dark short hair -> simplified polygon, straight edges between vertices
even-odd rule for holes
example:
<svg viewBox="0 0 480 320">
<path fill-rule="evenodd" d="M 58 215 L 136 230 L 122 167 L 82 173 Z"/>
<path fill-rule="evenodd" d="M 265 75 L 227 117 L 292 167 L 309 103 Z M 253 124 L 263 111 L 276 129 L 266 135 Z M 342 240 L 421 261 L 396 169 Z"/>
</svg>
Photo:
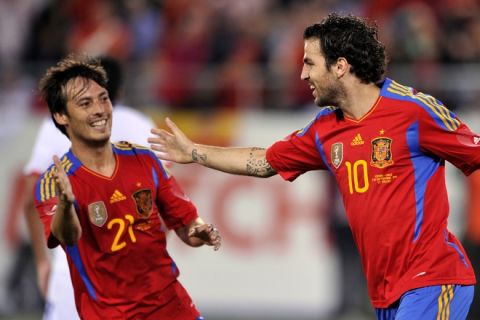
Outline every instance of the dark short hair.
<svg viewBox="0 0 480 320">
<path fill-rule="evenodd" d="M 66 88 L 66 84 L 72 79 L 79 77 L 88 80 L 94 80 L 100 87 L 107 88 L 107 76 L 105 71 L 98 60 L 85 55 L 75 55 L 71 54 L 57 63 L 55 66 L 50 67 L 42 78 L 39 83 L 39 90 L 42 98 L 47 104 L 56 127 L 64 134 L 68 137 L 65 127 L 57 123 L 53 115 L 57 113 L 63 114 L 67 114 L 67 102 L 68 98 Z"/>
<path fill-rule="evenodd" d="M 304 32 L 304 39 L 318 38 L 320 42 L 320 46 L 326 61 L 326 66 L 328 70 L 341 57 L 345 58 L 351 66 L 351 72 L 359 78 L 362 83 L 376 83 L 382 80 L 386 67 L 386 60 L 385 47 L 378 39 L 378 33 L 377 26 L 373 23 L 369 23 L 364 19 L 351 15 L 340 15 L 336 13 L 331 13 L 319 23 L 314 24 L 306 28 Z"/>
</svg>

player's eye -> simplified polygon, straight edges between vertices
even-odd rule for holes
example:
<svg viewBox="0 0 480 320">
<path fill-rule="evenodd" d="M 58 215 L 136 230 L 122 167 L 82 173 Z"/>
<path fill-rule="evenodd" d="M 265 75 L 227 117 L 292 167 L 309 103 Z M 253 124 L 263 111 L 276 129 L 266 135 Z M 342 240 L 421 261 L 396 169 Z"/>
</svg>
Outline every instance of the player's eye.
<svg viewBox="0 0 480 320">
<path fill-rule="evenodd" d="M 78 105 L 83 108 L 85 108 L 89 106 L 90 106 L 91 102 L 92 101 L 86 100 L 82 100 L 84 101 L 81 101 Z"/>
</svg>

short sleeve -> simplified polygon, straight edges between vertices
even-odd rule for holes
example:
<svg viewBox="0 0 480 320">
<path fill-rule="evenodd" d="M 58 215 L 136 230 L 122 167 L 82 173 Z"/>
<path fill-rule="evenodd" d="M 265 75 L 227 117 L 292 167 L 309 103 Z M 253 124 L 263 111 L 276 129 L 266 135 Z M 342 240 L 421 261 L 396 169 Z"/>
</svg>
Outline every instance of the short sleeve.
<svg viewBox="0 0 480 320">
<path fill-rule="evenodd" d="M 49 248 L 53 248 L 59 245 L 61 243 L 54 236 L 51 232 L 51 225 L 53 217 L 55 213 L 58 201 L 55 188 L 55 183 L 53 178 L 49 176 L 48 171 L 44 173 L 38 181 L 34 189 L 34 197 L 35 207 L 43 224 L 44 228 L 44 234 Z"/>
<path fill-rule="evenodd" d="M 158 160 L 152 152 L 151 156 L 155 159 L 153 173 L 157 189 L 157 204 L 162 218 L 169 229 L 176 229 L 186 225 L 198 217 L 197 210 L 195 206 L 177 182 L 175 178 L 171 175 L 165 165 Z"/>
<path fill-rule="evenodd" d="M 428 153 L 432 154 L 448 161 L 464 172 L 467 176 L 480 167 L 480 136 L 470 130 L 470 128 L 451 112 L 446 110 L 441 116 L 432 115 L 424 111 L 420 115 L 419 133 L 421 149 Z"/>
<path fill-rule="evenodd" d="M 284 139 L 275 143 L 267 149 L 266 157 L 269 164 L 282 176 L 285 180 L 292 181 L 305 172 L 313 170 L 324 170 L 328 168 L 325 164 L 325 160 L 322 156 L 323 151 L 323 147 L 316 128 L 316 122 L 315 120 L 303 129 L 292 133 Z"/>
</svg>

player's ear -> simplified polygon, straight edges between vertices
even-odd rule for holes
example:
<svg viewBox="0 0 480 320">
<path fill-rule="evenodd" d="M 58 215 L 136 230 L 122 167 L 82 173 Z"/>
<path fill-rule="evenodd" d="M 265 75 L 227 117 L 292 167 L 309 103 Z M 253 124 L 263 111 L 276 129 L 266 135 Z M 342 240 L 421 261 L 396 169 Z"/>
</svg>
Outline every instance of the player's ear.
<svg viewBox="0 0 480 320">
<path fill-rule="evenodd" d="M 339 57 L 337 60 L 337 61 L 333 67 L 335 73 L 339 79 L 343 77 L 348 71 L 350 67 L 350 66 L 347 60 L 343 57 Z"/>
<path fill-rule="evenodd" d="M 53 116 L 56 122 L 61 125 L 66 125 L 68 122 L 67 115 L 64 113 L 54 113 Z"/>
</svg>

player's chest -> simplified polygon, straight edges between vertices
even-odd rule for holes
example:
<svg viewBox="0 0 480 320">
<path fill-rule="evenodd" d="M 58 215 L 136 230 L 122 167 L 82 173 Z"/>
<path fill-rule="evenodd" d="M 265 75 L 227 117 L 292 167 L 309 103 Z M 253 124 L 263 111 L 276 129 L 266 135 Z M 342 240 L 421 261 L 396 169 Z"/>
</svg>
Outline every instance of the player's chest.
<svg viewBox="0 0 480 320">
<path fill-rule="evenodd" d="M 374 122 L 336 127 L 323 137 L 323 150 L 326 162 L 341 184 L 345 186 L 349 193 L 363 193 L 377 185 L 390 185 L 411 172 L 410 150 L 413 144 L 417 144 L 416 137 L 409 135 L 408 125 L 401 123 L 390 123 L 386 121 L 378 121 Z"/>
<path fill-rule="evenodd" d="M 92 175 L 85 174 L 78 177 L 73 185 L 78 207 L 84 222 L 95 226 L 101 228 L 108 225 L 111 221 L 124 220 L 129 223 L 141 220 L 148 220 L 156 209 L 155 203 L 156 193 L 156 182 L 151 173 L 140 166 L 136 168 L 131 168 L 117 172 L 113 178 L 109 179 Z"/>
</svg>

